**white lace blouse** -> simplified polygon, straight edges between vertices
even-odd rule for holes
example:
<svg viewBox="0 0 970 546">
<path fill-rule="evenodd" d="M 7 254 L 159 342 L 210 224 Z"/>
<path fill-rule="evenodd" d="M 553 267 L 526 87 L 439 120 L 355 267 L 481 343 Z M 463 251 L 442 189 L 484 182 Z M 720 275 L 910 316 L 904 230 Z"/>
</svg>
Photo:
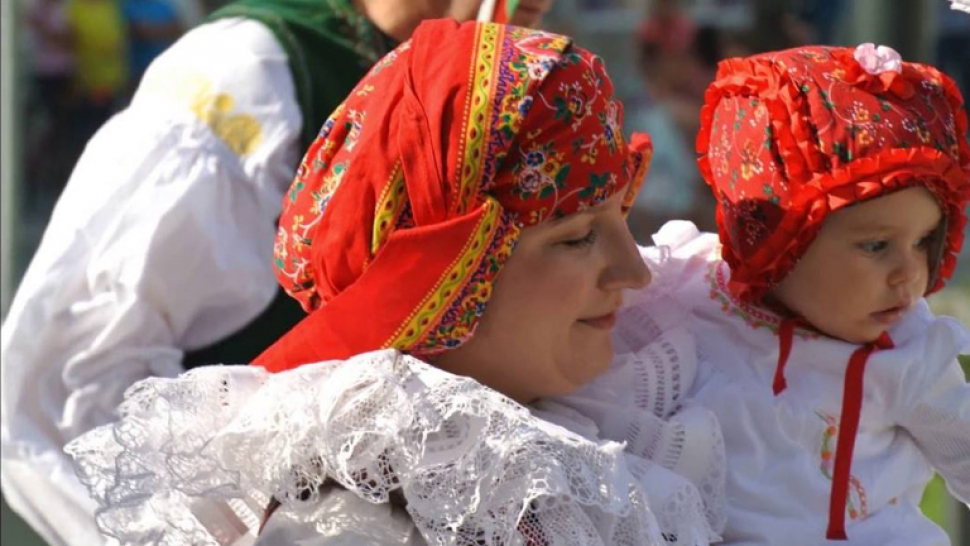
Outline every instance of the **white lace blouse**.
<svg viewBox="0 0 970 546">
<path fill-rule="evenodd" d="M 664 457 L 662 444 L 627 452 L 622 444 L 598 439 L 599 423 L 564 405 L 570 401 L 547 401 L 531 410 L 469 379 L 454 376 L 390 349 L 339 361 L 318 363 L 273 375 L 250 365 L 200 368 L 174 379 L 148 379 L 133 386 L 120 411 L 123 419 L 83 435 L 68 446 L 83 481 L 100 507 L 97 517 L 100 528 L 124 544 L 299 544 L 310 546 L 345 544 L 428 544 L 701 545 L 719 539 L 708 514 L 723 514 L 722 493 L 703 496 L 690 480 L 676 473 L 680 452 Z M 723 468 L 723 455 L 713 450 L 682 467 L 717 482 L 706 467 Z M 257 542 L 254 533 L 270 495 L 284 501 Z M 655 432 L 675 445 L 691 425 L 689 418 L 669 431 L 663 422 L 653 423 Z M 704 416 L 699 429 L 715 448 L 719 438 L 715 421 Z M 396 490 L 406 501 L 406 511 L 387 502 Z M 328 477 L 344 489 L 319 488 Z M 600 400 L 622 412 L 622 401 Z M 587 393 L 571 401 L 597 399 Z"/>
<path fill-rule="evenodd" d="M 727 526 L 723 534 L 727 545 L 812 545 L 825 543 L 846 365 L 857 346 L 797 328 L 785 373 L 788 387 L 775 397 L 772 386 L 779 353 L 779 316 L 736 301 L 725 288 L 729 270 L 721 260 L 716 234 L 701 234 L 688 222 L 671 222 L 653 237 L 657 246 L 642 251 L 655 274 L 654 284 L 635 296 L 640 299 L 621 316 L 620 331 L 648 330 L 661 318 L 681 316 L 697 344 L 698 368 L 694 384 L 686 388 L 685 403 L 696 404 L 715 412 L 722 426 L 727 458 Z M 946 479 L 949 491 L 964 502 L 970 501 L 970 388 L 955 357 L 970 348 L 970 332 L 953 318 L 933 316 L 923 301 L 888 332 L 896 347 L 872 353 L 865 369 L 862 408 L 851 469 L 846 515 L 847 544 L 916 546 L 949 544 L 946 534 L 919 512 L 920 497 L 934 470 Z"/>
</svg>

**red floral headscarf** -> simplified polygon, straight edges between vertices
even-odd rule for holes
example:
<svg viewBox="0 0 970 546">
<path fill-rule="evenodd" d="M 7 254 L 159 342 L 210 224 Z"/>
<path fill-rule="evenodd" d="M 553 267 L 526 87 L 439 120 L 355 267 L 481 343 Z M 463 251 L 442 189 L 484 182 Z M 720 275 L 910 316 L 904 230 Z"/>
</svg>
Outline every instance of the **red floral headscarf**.
<svg viewBox="0 0 970 546">
<path fill-rule="evenodd" d="M 931 66 L 902 62 L 893 50 L 866 44 L 857 48 L 805 47 L 721 62 L 715 82 L 707 89 L 697 144 L 700 170 L 718 199 L 717 216 L 724 257 L 732 269 L 731 290 L 744 300 L 756 302 L 785 277 L 813 241 L 827 214 L 853 204 L 915 185 L 924 186 L 936 195 L 947 221 L 941 263 L 931 265 L 936 274 L 927 293 L 940 289 L 953 272 L 967 220 L 965 209 L 970 198 L 970 154 L 966 140 L 967 120 L 962 97 L 952 80 Z"/>
<path fill-rule="evenodd" d="M 275 247 L 275 266 L 279 283 L 311 314 L 254 361 L 275 372 L 320 360 L 344 358 L 370 350 L 393 348 L 420 355 L 455 348 L 470 338 L 490 296 L 494 281 L 513 250 L 522 228 L 583 210 L 622 190 L 632 202 L 649 162 L 650 143 L 644 134 L 627 143 L 621 132 L 623 114 L 601 60 L 560 35 L 496 24 L 435 21 L 421 24 L 412 38 L 377 64 L 327 122 L 305 156 L 285 200 Z"/>
</svg>

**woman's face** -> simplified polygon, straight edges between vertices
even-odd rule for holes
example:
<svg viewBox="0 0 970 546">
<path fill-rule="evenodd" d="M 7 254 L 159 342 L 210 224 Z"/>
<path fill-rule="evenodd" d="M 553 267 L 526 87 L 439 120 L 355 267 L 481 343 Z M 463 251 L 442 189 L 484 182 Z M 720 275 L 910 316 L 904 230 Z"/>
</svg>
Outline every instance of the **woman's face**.
<svg viewBox="0 0 970 546">
<path fill-rule="evenodd" d="M 471 377 L 523 403 L 542 397 L 569 393 L 605 371 L 613 356 L 611 334 L 624 289 L 645 287 L 650 281 L 650 274 L 639 254 L 623 215 L 623 191 L 599 205 L 559 220 L 547 222 L 524 230 L 514 251 L 502 270 L 474 336 L 462 346 L 431 359 L 435 364 L 450 372 Z"/>
</svg>

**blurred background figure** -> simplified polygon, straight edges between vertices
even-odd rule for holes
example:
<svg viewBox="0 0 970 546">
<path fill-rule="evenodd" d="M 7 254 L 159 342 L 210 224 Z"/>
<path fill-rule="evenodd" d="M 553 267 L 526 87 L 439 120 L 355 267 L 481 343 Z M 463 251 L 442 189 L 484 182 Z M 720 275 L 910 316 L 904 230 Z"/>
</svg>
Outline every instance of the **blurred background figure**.
<svg viewBox="0 0 970 546">
<path fill-rule="evenodd" d="M 818 43 L 830 43 L 835 41 L 839 23 L 843 20 L 847 6 L 846 0 L 799 0 L 795 6 L 797 13 L 796 18 L 799 18 L 809 34 L 805 42 Z"/>
<path fill-rule="evenodd" d="M 25 15 L 32 87 L 33 91 L 27 104 L 30 123 L 26 130 L 25 164 L 26 178 L 34 182 L 25 188 L 25 206 L 35 212 L 43 203 L 52 201 L 60 190 L 56 181 L 66 179 L 70 167 L 63 167 L 68 161 L 63 156 L 68 144 L 64 133 L 71 127 L 66 123 L 72 100 L 72 82 L 75 72 L 74 40 L 67 16 L 64 0 L 35 0 L 26 11 Z"/>
<path fill-rule="evenodd" d="M 628 124 L 650 134 L 654 140 L 654 156 L 649 177 L 650 183 L 644 186 L 630 216 L 631 228 L 641 237 L 657 230 L 666 218 L 672 216 L 693 220 L 704 229 L 713 228 L 713 220 L 708 213 L 711 205 L 699 173 L 696 168 L 693 141 L 697 131 L 704 89 L 713 76 L 713 66 L 720 55 L 716 29 L 708 27 L 700 31 L 677 0 L 658 0 L 650 8 L 636 34 L 638 71 L 642 79 L 642 92 L 627 104 Z"/>
<path fill-rule="evenodd" d="M 68 25 L 73 39 L 76 68 L 74 75 L 74 89 L 76 97 L 72 122 L 76 134 L 73 141 L 83 144 L 118 108 L 128 85 L 126 27 L 119 0 L 66 0 L 66 10 Z"/>
<path fill-rule="evenodd" d="M 945 2 L 940 2 L 937 11 L 937 16 L 939 23 L 939 30 L 934 49 L 935 62 L 937 66 L 955 80 L 965 98 L 970 90 L 970 15 L 965 15 L 959 12 L 952 11 Z"/>
<path fill-rule="evenodd" d="M 171 0 L 123 0 L 123 13 L 128 32 L 129 70 L 129 83 L 130 93 L 134 91 L 151 62 L 174 42 L 186 30 L 183 24 L 176 4 Z"/>
</svg>

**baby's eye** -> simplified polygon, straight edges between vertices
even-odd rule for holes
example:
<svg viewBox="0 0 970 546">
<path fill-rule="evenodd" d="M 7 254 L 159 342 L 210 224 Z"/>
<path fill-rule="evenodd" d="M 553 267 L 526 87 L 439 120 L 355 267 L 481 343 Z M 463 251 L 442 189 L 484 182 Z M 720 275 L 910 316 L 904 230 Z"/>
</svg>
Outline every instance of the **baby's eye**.
<svg viewBox="0 0 970 546">
<path fill-rule="evenodd" d="M 936 235 L 931 233 L 921 238 L 917 243 L 917 247 L 921 249 L 926 249 L 930 247 L 934 241 Z"/>
<path fill-rule="evenodd" d="M 874 254 L 881 252 L 888 248 L 890 242 L 883 240 L 878 241 L 869 241 L 861 243 L 857 245 L 861 250 L 867 253 Z"/>
</svg>

